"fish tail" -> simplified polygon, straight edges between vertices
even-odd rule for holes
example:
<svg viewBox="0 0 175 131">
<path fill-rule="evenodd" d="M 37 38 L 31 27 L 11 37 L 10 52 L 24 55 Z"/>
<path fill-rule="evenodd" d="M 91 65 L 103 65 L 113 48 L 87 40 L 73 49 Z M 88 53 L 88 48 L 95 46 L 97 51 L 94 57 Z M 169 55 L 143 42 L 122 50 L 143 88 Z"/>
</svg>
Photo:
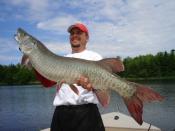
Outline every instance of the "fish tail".
<svg viewBox="0 0 175 131">
<path fill-rule="evenodd" d="M 124 100 L 125 104 L 126 104 L 129 111 L 132 117 L 133 117 L 141 126 L 143 122 L 142 118 L 143 108 L 143 103 L 145 102 L 160 101 L 164 99 L 165 98 L 158 93 L 152 90 L 152 89 L 139 84 L 134 83 L 130 83 L 135 86 L 136 86 L 136 90 L 134 94 L 134 95 L 129 98 L 126 98 L 125 96 Z"/>
</svg>

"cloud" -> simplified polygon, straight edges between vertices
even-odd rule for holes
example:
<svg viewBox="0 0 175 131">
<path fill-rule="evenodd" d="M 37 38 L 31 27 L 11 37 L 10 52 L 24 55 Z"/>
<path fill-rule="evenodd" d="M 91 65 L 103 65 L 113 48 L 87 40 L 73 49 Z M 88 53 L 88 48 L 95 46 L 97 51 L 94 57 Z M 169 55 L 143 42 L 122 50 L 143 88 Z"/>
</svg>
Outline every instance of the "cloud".
<svg viewBox="0 0 175 131">
<path fill-rule="evenodd" d="M 129 2 L 121 8 L 126 9 L 127 14 L 126 12 L 122 17 L 122 13 L 120 13 L 121 17 L 120 23 L 124 24 L 117 24 L 117 19 L 110 19 L 114 21 L 100 22 L 92 22 L 88 25 L 91 25 L 91 33 L 92 31 L 91 41 L 93 45 L 97 44 L 104 47 L 104 49 L 100 48 L 102 51 L 98 50 L 103 54 L 108 55 L 118 53 L 123 57 L 130 56 L 136 56 L 142 54 L 146 54 L 150 53 L 154 54 L 160 51 L 169 50 L 173 48 L 172 44 L 175 40 L 175 38 L 172 34 L 175 30 L 175 22 L 174 15 L 175 7 L 175 3 L 159 2 L 144 1 L 140 2 L 136 1 Z M 112 13 L 107 16 L 115 18 L 116 13 Z M 110 53 L 103 53 L 108 51 Z M 95 47 L 98 48 L 98 46 Z M 108 13 L 103 13 L 106 14 Z"/>
<path fill-rule="evenodd" d="M 11 39 L 8 39 L 0 37 L 0 50 L 1 48 L 0 53 L 7 53 L 13 51 L 18 50 L 18 47 L 16 43 L 14 43 L 16 42 Z"/>
<path fill-rule="evenodd" d="M 74 23 L 72 22 L 77 22 L 78 20 L 74 17 L 70 15 L 66 15 L 64 16 L 60 16 L 52 19 L 48 19 L 50 20 L 40 22 L 37 24 L 37 28 L 44 30 L 46 30 L 55 31 L 60 34 L 65 34 L 66 30 L 68 27 L 69 26 L 72 24 Z"/>
<path fill-rule="evenodd" d="M 53 10 L 50 10 L 50 6 L 55 7 L 53 6 L 55 2 L 49 2 L 49 0 L 35 1 L 37 0 L 2 0 L 3 5 L 4 5 L 3 9 L 6 11 L 8 9 L 9 9 L 14 12 L 13 13 L 8 15 L 14 16 L 12 17 L 16 18 L 20 18 L 21 19 L 30 21 L 35 22 L 39 20 L 43 20 L 48 18 L 49 16 L 53 15 Z M 10 6 L 11 8 L 11 9 L 9 8 Z"/>
<path fill-rule="evenodd" d="M 14 64 L 19 63 L 20 59 L 20 55 L 21 55 L 17 45 L 12 39 L 7 39 L 0 37 L 0 50 L 1 48 L 0 53 L 0 60 L 1 64 L 5 64 L 9 63 L 10 64 Z"/>
<path fill-rule="evenodd" d="M 9 56 L 5 55 L 0 55 L 1 66 L 2 65 L 11 64 L 15 64 L 20 63 L 21 59 L 21 57 L 12 55 Z"/>
<path fill-rule="evenodd" d="M 175 30 L 175 1 L 153 0 L 131 0 L 133 1 L 125 0 L 112 0 L 108 1 L 104 0 L 98 0 L 92 1 L 92 0 L 70 1 L 62 1 L 64 0 L 54 1 L 50 2 L 49 0 L 38 1 L 32 0 L 2 0 L 6 4 L 5 9 L 5 13 L 0 13 L 3 17 L 8 16 L 14 14 L 16 19 L 28 21 L 31 25 L 32 30 L 39 30 L 39 34 L 35 34 L 43 38 L 48 48 L 55 52 L 60 52 L 64 54 L 70 51 L 69 48 L 67 30 L 68 26 L 78 21 L 85 23 L 88 27 L 90 32 L 90 40 L 88 46 L 89 49 L 94 50 L 106 57 L 119 55 L 123 57 L 131 56 L 131 57 L 143 54 L 147 54 L 151 53 L 154 54 L 161 51 L 170 50 L 174 47 L 175 36 L 173 35 Z M 0 18 L 0 21 L 3 21 L 7 19 Z M 5 47 L 1 47 L 4 49 L 5 53 Z M 13 11 L 15 13 L 9 13 Z M 5 15 L 8 12 L 9 15 Z"/>
<path fill-rule="evenodd" d="M 65 4 L 70 5 L 70 9 L 76 8 L 83 11 L 75 15 L 69 14 L 61 16 L 42 22 L 38 23 L 37 27 L 41 29 L 53 30 L 64 34 L 65 30 L 70 25 L 75 21 L 81 20 L 83 19 L 89 28 L 90 32 L 90 37 L 89 48 L 94 49 L 106 56 L 112 55 L 117 55 L 118 53 L 124 57 L 128 55 L 135 56 L 141 54 L 152 53 L 154 54 L 159 51 L 168 50 L 172 48 L 172 43 L 175 39 L 172 33 L 175 29 L 175 20 L 173 16 L 175 9 L 175 2 L 155 1 L 140 1 L 136 0 L 132 1 L 126 1 L 120 0 L 116 2 L 115 0 L 108 1 L 102 0 L 101 1 L 97 0 L 94 2 L 88 0 L 84 0 L 78 3 L 70 1 Z"/>
<path fill-rule="evenodd" d="M 51 51 L 55 53 L 56 54 L 60 55 L 64 55 L 70 53 L 71 52 L 70 48 L 70 44 L 68 42 L 62 43 L 53 41 L 55 42 L 53 42 L 49 41 L 51 42 L 44 42 L 46 47 Z"/>
</svg>

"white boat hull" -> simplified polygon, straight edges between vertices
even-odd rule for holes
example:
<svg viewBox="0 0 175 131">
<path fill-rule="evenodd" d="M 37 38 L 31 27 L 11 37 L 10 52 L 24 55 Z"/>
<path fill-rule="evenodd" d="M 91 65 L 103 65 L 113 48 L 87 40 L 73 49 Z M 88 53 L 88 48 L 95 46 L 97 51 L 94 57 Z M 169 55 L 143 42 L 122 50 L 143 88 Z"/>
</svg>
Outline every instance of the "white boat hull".
<svg viewBox="0 0 175 131">
<path fill-rule="evenodd" d="M 119 112 L 113 112 L 111 113 L 103 114 L 102 117 L 104 125 L 106 129 L 106 131 L 161 131 L 160 128 L 154 126 L 145 122 L 144 121 L 142 125 L 140 125 L 131 117 L 126 115 Z M 114 118 L 118 118 L 119 119 L 114 119 Z"/>
</svg>

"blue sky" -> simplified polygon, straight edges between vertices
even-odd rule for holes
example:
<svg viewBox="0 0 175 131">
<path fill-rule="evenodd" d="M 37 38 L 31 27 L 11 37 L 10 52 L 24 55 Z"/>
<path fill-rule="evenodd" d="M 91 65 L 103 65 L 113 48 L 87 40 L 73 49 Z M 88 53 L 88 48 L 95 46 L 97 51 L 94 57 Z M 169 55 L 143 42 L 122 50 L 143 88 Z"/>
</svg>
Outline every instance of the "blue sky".
<svg viewBox="0 0 175 131">
<path fill-rule="evenodd" d="M 18 27 L 21 27 L 40 40 L 53 52 L 60 55 L 66 54 L 70 52 L 70 48 L 67 30 L 68 26 L 76 22 L 82 22 L 88 26 L 90 34 L 90 39 L 88 45 L 88 49 L 93 50 L 99 53 L 104 57 L 110 57 L 121 56 L 122 58 L 131 57 L 148 54 L 155 54 L 161 51 L 169 51 L 175 48 L 175 0 L 43 0 L 39 1 L 35 0 L 1 0 L 0 3 L 0 64 L 6 65 L 19 63 L 22 55 L 18 50 L 18 46 L 13 37 Z"/>
</svg>

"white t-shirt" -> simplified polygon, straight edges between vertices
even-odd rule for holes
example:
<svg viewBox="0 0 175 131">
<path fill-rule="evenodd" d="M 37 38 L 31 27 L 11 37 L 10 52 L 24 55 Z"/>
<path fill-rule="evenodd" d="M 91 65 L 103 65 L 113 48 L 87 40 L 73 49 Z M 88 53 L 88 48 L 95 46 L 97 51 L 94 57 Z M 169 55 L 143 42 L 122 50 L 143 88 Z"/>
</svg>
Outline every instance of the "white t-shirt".
<svg viewBox="0 0 175 131">
<path fill-rule="evenodd" d="M 78 95 L 70 88 L 68 84 L 64 83 L 63 83 L 61 87 L 56 93 L 55 100 L 54 98 L 53 104 L 54 106 L 65 105 L 78 105 L 90 103 L 98 104 L 99 103 L 97 98 L 93 91 L 89 91 L 80 86 L 79 86 L 76 84 L 74 84 L 77 88 L 79 92 L 79 95 Z M 103 58 L 97 53 L 92 51 L 86 50 L 85 51 L 78 53 L 69 54 L 65 57 L 71 57 L 83 59 L 89 60 L 93 60 L 95 61 L 100 60 Z"/>
</svg>

